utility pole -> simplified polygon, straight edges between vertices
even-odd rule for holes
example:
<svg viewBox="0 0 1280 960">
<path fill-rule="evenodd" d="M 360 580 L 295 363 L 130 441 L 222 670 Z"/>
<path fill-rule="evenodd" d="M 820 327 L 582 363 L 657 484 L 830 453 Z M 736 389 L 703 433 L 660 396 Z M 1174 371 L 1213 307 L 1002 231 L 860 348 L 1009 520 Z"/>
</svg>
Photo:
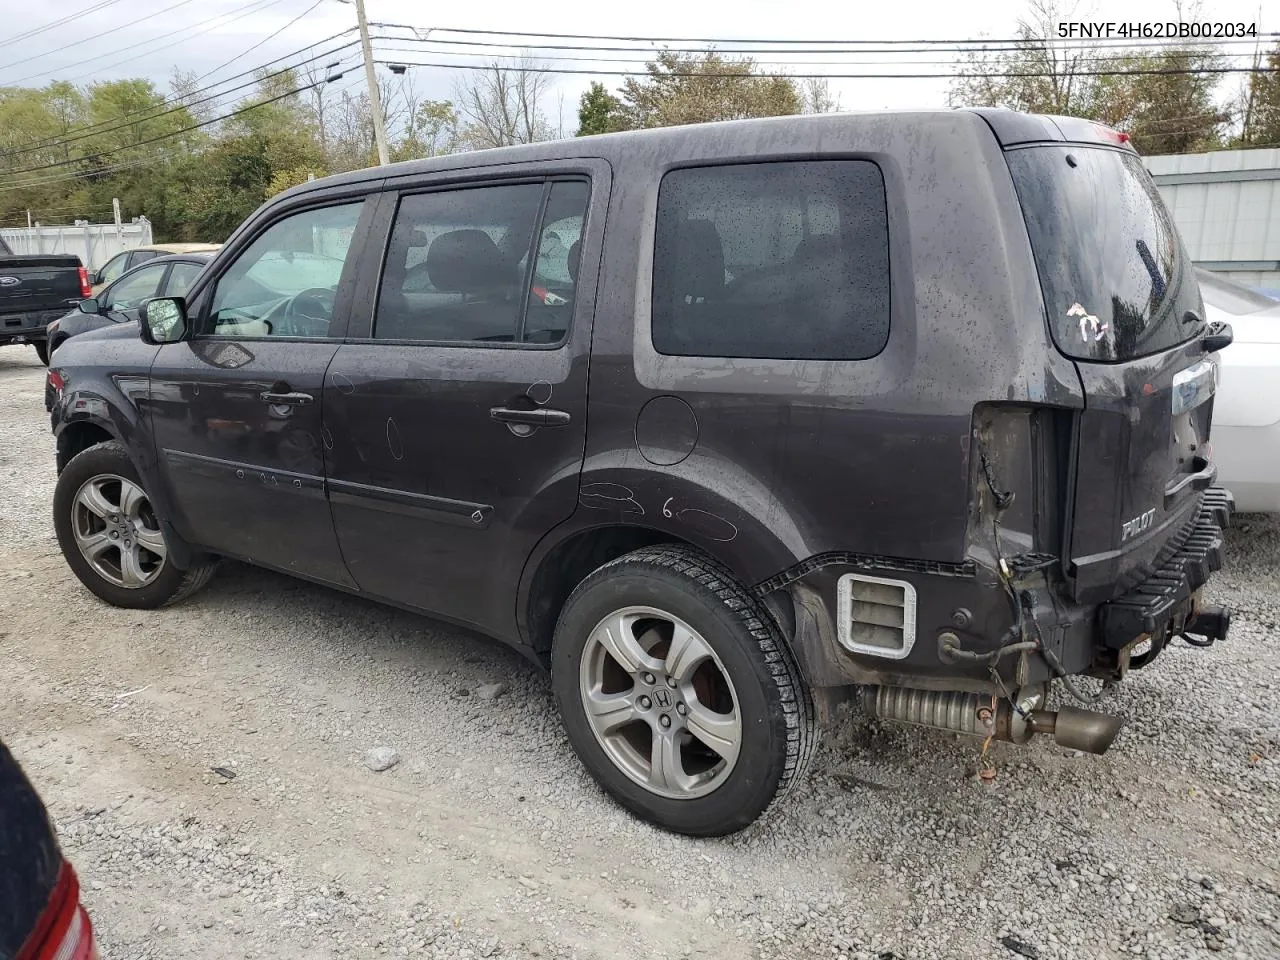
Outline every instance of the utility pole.
<svg viewBox="0 0 1280 960">
<path fill-rule="evenodd" d="M 375 70 L 364 0 L 354 0 L 356 8 L 363 52 L 364 64 L 378 156 L 380 165 L 387 165 L 389 161 L 385 124 Z"/>
</svg>

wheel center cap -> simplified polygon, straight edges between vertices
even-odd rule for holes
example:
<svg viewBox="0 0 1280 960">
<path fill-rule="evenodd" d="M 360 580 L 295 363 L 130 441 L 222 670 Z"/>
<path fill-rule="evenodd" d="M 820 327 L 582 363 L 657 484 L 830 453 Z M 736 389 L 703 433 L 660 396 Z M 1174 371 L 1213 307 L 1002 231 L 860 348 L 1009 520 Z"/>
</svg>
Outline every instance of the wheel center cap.
<svg viewBox="0 0 1280 960">
<path fill-rule="evenodd" d="M 670 690 L 663 688 L 659 688 L 654 691 L 654 699 L 658 706 L 664 710 L 670 708 L 673 702 L 672 694 Z"/>
</svg>

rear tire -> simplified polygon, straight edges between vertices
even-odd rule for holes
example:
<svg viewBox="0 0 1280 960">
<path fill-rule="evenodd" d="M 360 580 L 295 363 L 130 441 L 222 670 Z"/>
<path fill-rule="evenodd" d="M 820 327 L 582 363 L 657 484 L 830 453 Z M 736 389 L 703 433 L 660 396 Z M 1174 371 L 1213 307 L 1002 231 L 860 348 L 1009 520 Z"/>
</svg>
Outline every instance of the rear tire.
<svg viewBox="0 0 1280 960">
<path fill-rule="evenodd" d="M 120 441 L 106 441 L 82 451 L 67 464 L 58 479 L 54 495 L 54 525 L 61 550 L 73 572 L 87 588 L 105 602 L 123 608 L 154 609 L 183 599 L 205 586 L 215 570 L 216 560 L 203 557 L 186 570 L 177 569 L 170 558 L 168 546 L 139 474 Z"/>
<path fill-rule="evenodd" d="M 572 591 L 556 627 L 552 657 L 552 685 L 569 738 L 583 764 L 610 795 L 638 816 L 670 831 L 697 836 L 721 836 L 747 827 L 802 779 L 818 742 L 810 697 L 788 647 L 759 601 L 726 568 L 690 548 L 664 545 L 636 550 L 597 569 Z"/>
<path fill-rule="evenodd" d="M 33 341 L 33 346 L 40 361 L 47 366 L 49 362 L 49 349 L 47 340 Z"/>
</svg>

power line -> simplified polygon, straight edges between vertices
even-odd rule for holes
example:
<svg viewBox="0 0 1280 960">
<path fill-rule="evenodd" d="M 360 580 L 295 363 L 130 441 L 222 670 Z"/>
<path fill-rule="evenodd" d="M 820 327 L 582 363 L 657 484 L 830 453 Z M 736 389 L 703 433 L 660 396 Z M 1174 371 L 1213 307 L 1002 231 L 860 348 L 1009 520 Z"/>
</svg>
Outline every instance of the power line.
<svg viewBox="0 0 1280 960">
<path fill-rule="evenodd" d="M 959 43 L 969 44 L 978 43 L 993 45 L 1035 42 L 1034 38 L 948 40 L 944 39 L 917 39 L 911 40 L 889 39 L 817 40 L 722 38 L 674 37 L 643 37 L 619 35 L 556 33 L 441 27 L 431 27 L 428 31 L 458 34 L 563 39 L 600 40 L 657 43 L 686 43 L 704 45 L 715 45 L 725 43 L 794 45 L 801 44 L 830 43 L 845 46 L 879 44 L 903 46 L 953 46 Z M 1117 37 L 1089 39 L 1089 44 L 1113 41 L 1123 44 L 1130 41 Z M 414 30 L 425 29 L 402 24 L 378 24 L 382 26 L 404 27 Z M 1259 32 L 1258 37 L 1274 37 L 1280 34 L 1273 32 Z M 1253 43 L 1256 38 L 1250 37 L 1246 42 Z"/>
<path fill-rule="evenodd" d="M 984 71 L 968 73 L 958 71 L 925 73 L 780 73 L 758 72 L 717 72 L 711 74 L 700 72 L 661 71 L 660 76 L 674 78 L 731 79 L 739 78 L 810 79 L 948 79 L 958 77 L 1004 78 L 1050 78 L 1064 74 L 1045 71 Z M 1267 67 L 1224 67 L 1220 68 L 1178 68 L 1122 70 L 1070 70 L 1071 76 L 1134 76 L 1157 75 L 1243 74 L 1271 73 Z M 600 70 L 520 66 L 516 68 L 498 68 L 541 74 L 603 76 L 649 76 L 648 70 Z M 382 64 L 469 70 L 491 70 L 491 65 L 377 60 Z"/>
<path fill-rule="evenodd" d="M 248 112 L 281 101 L 319 84 L 305 84 L 280 94 L 254 103 L 230 112 L 159 136 L 103 151 L 96 154 L 71 160 L 10 171 L 9 175 L 14 175 L 64 167 L 74 164 L 91 162 L 121 151 L 136 148 L 165 140 L 230 119 Z M 94 171 L 85 171 L 90 174 Z"/>
<path fill-rule="evenodd" d="M 805 49 L 751 46 L 719 47 L 714 40 L 702 46 L 675 48 L 671 47 L 655 48 L 598 45 L 594 44 L 565 44 L 523 43 L 477 40 L 463 40 L 434 37 L 438 30 L 413 27 L 405 24 L 377 23 L 378 28 L 406 29 L 415 33 L 414 37 L 386 38 L 409 42 L 462 46 L 530 50 L 556 50 L 586 52 L 618 52 L 653 55 L 662 53 L 766 55 L 770 54 L 803 55 L 830 54 L 865 55 L 927 53 L 943 52 L 937 47 L 907 48 L 850 47 L 846 44 Z M 1019 53 L 1038 41 L 1020 41 L 1018 46 L 1003 49 L 981 40 L 959 40 L 947 42 L 955 52 Z M 1055 51 L 1094 50 L 1097 44 L 1073 42 L 1063 43 L 1047 40 L 1046 44 Z M 1135 49 L 1154 46 L 1170 48 L 1170 42 L 1127 44 Z M 555 36 L 546 34 L 512 34 L 507 36 Z M 1252 52 L 1223 55 L 1234 56 L 1252 56 Z M 556 39 L 577 39 L 572 35 L 564 35 Z M 830 43 L 826 41 L 793 41 L 808 43 Z M 1115 58 L 1123 58 L 1133 54 L 1119 53 Z M 1254 44 L 1251 40 L 1230 42 Z M 1107 59 L 1113 55 L 1107 55 L 1098 59 Z"/>
<path fill-rule="evenodd" d="M 95 35 L 68 43 L 61 47 L 35 54 L 26 58 L 5 65 L 5 69 L 13 67 L 67 50 L 85 43 L 101 39 L 101 35 Z M 113 27 L 113 31 L 122 30 L 196 1 L 194 0 L 179 0 L 179 2 L 153 14 L 128 23 Z M 6 81 L 14 84 L 24 82 L 27 78 L 16 81 Z M 34 76 L 43 76 L 43 72 Z"/>
<path fill-rule="evenodd" d="M 88 174 L 83 171 L 71 172 L 41 177 L 0 186 L 0 193 L 11 192 L 27 188 L 45 186 L 84 179 L 88 175 L 99 176 L 124 170 L 158 163 L 177 157 L 184 151 L 174 151 L 159 153 L 146 157 L 136 158 L 116 164 L 95 169 Z"/>
<path fill-rule="evenodd" d="M 482 58 L 492 60 L 520 60 L 531 59 L 540 63 L 548 61 L 578 63 L 615 63 L 645 65 L 653 61 L 652 55 L 644 56 L 643 51 L 635 50 L 635 57 L 571 56 L 511 53 L 486 53 L 428 49 L 426 53 L 437 56 Z M 951 65 L 963 67 L 968 62 L 953 60 L 782 60 L 769 58 L 752 57 L 752 63 L 782 67 L 855 66 L 918 66 Z M 1134 55 L 1104 55 L 1093 57 L 1081 57 L 1076 64 L 1090 63 L 1131 62 L 1135 59 Z M 381 47 L 381 53 L 416 53 L 425 51 L 396 47 Z M 591 48 L 579 47 L 550 47 L 538 49 L 568 49 L 589 52 Z M 1253 57 L 1252 53 L 1222 54 L 1225 57 Z M 416 42 L 427 45 L 445 41 L 426 40 Z M 415 42 L 405 38 L 396 38 L 394 42 Z M 618 50 L 623 48 L 600 48 L 610 50 Z"/>
<path fill-rule="evenodd" d="M 115 49 L 99 56 L 80 62 L 85 63 L 141 46 L 145 46 L 178 34 L 194 31 L 190 36 L 194 37 L 228 25 L 283 1 L 284 0 L 252 0 L 248 4 L 189 26 L 179 28 L 169 33 L 145 39 L 125 47 Z M 124 58 L 71 77 L 69 82 L 74 82 L 136 60 L 137 53 Z M 59 68 L 55 68 L 25 79 L 30 79 L 56 73 Z M 216 21 L 222 21 L 204 29 L 198 29 Z"/>
<path fill-rule="evenodd" d="M 0 47 L 11 45 L 48 31 L 71 21 L 114 5 L 122 0 L 100 0 L 90 6 L 39 27 L 25 32 L 0 42 Z"/>
<path fill-rule="evenodd" d="M 167 99 L 156 107 L 177 101 L 176 105 L 167 109 L 148 114 L 142 111 L 79 128 L 68 129 L 67 134 L 76 133 L 80 135 L 48 138 L 18 147 L 0 155 L 0 159 L 15 157 L 45 149 L 54 149 L 95 136 L 103 135 L 128 126 L 143 123 L 213 101 L 286 73 L 299 67 L 337 54 L 355 45 L 357 41 L 353 40 L 339 46 L 316 54 L 281 69 L 211 95 L 193 100 L 188 97 L 178 97 Z M 309 48 L 302 49 L 194 92 L 200 93 L 225 84 L 239 77 L 257 73 L 271 64 L 300 54 Z M 312 45 L 328 42 L 352 31 L 347 30 Z"/>
<path fill-rule="evenodd" d="M 235 56 L 197 78 L 195 82 L 199 82 L 214 74 L 268 42 L 315 10 L 324 0 L 316 0 L 313 4 L 297 16 L 275 31 Z"/>
</svg>

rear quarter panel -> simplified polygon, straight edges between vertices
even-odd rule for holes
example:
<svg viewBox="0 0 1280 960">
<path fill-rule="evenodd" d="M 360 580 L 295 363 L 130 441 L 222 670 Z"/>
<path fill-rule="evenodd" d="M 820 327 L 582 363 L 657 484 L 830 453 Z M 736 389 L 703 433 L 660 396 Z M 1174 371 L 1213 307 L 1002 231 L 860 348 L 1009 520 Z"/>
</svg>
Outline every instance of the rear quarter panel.
<svg viewBox="0 0 1280 960">
<path fill-rule="evenodd" d="M 617 169 L 598 298 L 590 384 L 590 422 L 576 525 L 640 524 L 691 542 L 719 558 L 749 583 L 757 583 L 806 558 L 832 551 L 954 562 L 964 559 L 970 482 L 969 435 L 974 404 L 1003 398 L 1080 407 L 1080 386 L 1074 366 L 1050 346 L 1023 220 L 999 146 L 980 117 L 956 112 L 894 117 L 828 117 L 805 123 L 724 124 L 672 139 L 639 139 L 612 159 Z M 892 324 L 887 348 L 865 361 L 797 361 L 663 356 L 654 350 L 650 329 L 652 259 L 658 190 L 662 175 L 677 166 L 810 158 L 871 158 L 885 178 L 889 215 Z M 641 453 L 637 435 L 639 412 L 657 397 L 674 397 L 688 405 L 695 421 L 692 450 L 678 463 L 652 463 L 654 449 Z"/>
</svg>

